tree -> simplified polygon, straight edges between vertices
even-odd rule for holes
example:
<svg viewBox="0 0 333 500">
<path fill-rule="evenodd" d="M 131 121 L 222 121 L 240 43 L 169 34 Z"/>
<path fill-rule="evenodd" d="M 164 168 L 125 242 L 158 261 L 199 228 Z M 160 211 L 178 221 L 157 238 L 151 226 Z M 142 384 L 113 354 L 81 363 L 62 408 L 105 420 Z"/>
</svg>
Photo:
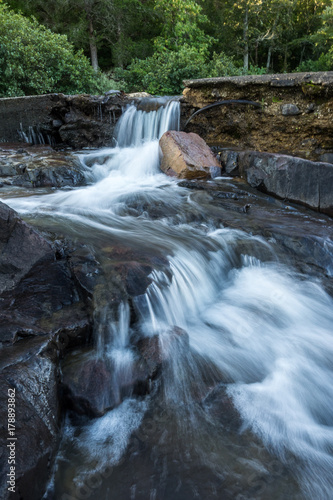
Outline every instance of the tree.
<svg viewBox="0 0 333 500">
<path fill-rule="evenodd" d="M 157 17 L 154 11 L 154 0 L 19 0 L 8 0 L 8 4 L 16 11 L 21 11 L 24 15 L 36 17 L 38 21 L 57 33 L 66 34 L 77 49 L 83 49 L 86 55 L 90 57 L 93 66 L 97 72 L 99 65 L 105 69 L 113 65 L 124 66 L 128 64 L 133 57 L 145 57 L 153 53 L 152 39 L 156 36 L 159 30 Z"/>
<path fill-rule="evenodd" d="M 0 3 L 0 46 L 1 50 L 0 67 L 0 96 L 30 95 L 51 92 L 78 93 L 95 91 L 97 86 L 93 71 L 87 58 L 80 52 L 76 52 L 65 36 L 53 33 L 34 19 L 30 20 L 21 15 L 10 11 L 6 5 Z"/>
</svg>

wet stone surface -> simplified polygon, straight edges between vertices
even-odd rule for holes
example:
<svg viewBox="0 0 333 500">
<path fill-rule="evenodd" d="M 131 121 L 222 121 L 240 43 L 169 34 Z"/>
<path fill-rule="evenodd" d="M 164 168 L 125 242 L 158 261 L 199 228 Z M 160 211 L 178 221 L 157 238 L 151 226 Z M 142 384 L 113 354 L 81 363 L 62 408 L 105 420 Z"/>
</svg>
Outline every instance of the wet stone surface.
<svg viewBox="0 0 333 500">
<path fill-rule="evenodd" d="M 7 146 L 4 144 L 0 144 L 0 187 L 11 186 L 18 186 L 31 188 L 46 187 L 57 187 L 57 188 L 78 186 L 86 184 L 86 180 L 82 166 L 76 157 L 68 152 L 57 152 L 50 146 L 43 146 L 17 145 Z"/>
</svg>

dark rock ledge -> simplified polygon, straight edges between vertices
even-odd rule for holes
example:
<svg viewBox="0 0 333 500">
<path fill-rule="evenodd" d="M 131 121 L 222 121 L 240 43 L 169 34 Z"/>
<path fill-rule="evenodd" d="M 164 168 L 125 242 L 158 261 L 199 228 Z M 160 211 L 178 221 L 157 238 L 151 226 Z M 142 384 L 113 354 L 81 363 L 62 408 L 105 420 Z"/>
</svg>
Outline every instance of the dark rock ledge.
<svg viewBox="0 0 333 500">
<path fill-rule="evenodd" d="M 15 422 L 16 450 L 16 493 L 10 493 L 7 488 L 8 458 L 8 447 L 2 446 L 0 471 L 1 487 L 0 498 L 39 500 L 45 490 L 45 485 L 49 477 L 53 458 L 58 445 L 60 418 L 60 405 L 58 399 L 58 357 L 63 348 L 88 343 L 91 337 L 91 323 L 86 295 L 72 273 L 66 256 L 59 253 L 56 246 L 19 218 L 15 211 L 0 202 L 0 356 L 1 376 L 0 381 L 1 417 L 1 443 L 8 443 L 7 415 L 8 389 L 15 389 L 16 418 Z"/>
<path fill-rule="evenodd" d="M 285 200 L 302 204 L 317 211 L 333 216 L 333 167 L 332 163 L 315 162 L 291 156 L 253 151 L 238 151 L 226 149 L 220 152 L 222 166 L 228 175 L 243 177 L 251 186 Z"/>
</svg>

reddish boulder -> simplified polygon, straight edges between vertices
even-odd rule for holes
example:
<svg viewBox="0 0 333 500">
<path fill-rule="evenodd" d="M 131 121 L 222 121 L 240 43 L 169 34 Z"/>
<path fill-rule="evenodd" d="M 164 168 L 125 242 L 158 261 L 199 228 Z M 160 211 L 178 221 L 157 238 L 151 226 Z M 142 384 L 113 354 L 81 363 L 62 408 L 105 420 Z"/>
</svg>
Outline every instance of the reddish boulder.
<svg viewBox="0 0 333 500">
<path fill-rule="evenodd" d="M 161 170 L 168 175 L 184 179 L 206 178 L 211 176 L 211 170 L 222 167 L 221 166 L 203 139 L 195 133 L 189 133 L 174 131 L 168 131 L 160 138 L 160 146 L 162 153 Z"/>
</svg>

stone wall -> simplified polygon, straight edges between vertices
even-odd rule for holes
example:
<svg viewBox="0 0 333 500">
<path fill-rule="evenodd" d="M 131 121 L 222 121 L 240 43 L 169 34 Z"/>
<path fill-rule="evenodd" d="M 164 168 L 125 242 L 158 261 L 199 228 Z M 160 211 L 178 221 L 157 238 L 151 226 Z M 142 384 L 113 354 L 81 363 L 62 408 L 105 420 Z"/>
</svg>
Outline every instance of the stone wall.
<svg viewBox="0 0 333 500">
<path fill-rule="evenodd" d="M 248 100 L 260 103 L 260 107 L 242 104 L 231 104 L 213 107 L 200 113 L 191 120 L 185 128 L 186 132 L 196 132 L 210 145 L 217 145 L 242 149 L 264 151 L 293 155 L 317 161 L 333 162 L 333 72 L 320 72 L 318 73 L 306 73 L 228 77 L 184 81 L 186 86 L 182 99 L 182 128 L 194 112 L 217 101 L 230 100 Z"/>
</svg>

